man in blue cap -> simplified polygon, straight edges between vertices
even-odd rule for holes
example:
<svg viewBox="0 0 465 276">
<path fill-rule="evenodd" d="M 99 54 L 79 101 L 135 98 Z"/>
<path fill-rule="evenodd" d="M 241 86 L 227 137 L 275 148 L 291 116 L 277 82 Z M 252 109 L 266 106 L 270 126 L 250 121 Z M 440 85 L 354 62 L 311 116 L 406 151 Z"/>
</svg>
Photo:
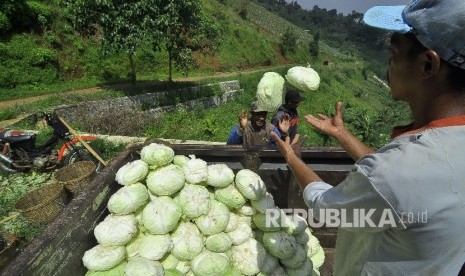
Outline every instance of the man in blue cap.
<svg viewBox="0 0 465 276">
<path fill-rule="evenodd" d="M 355 138 L 346 128 L 343 121 L 341 103 L 337 104 L 335 117 L 330 118 L 320 114 L 318 118 L 311 115 L 305 116 L 306 121 L 322 132 L 337 139 L 356 162 L 348 177 L 336 187 L 327 184 L 297 157 L 287 143 L 277 139 L 278 146 L 299 180 L 305 201 L 317 218 L 324 220 L 325 210 L 338 211 L 344 221 L 338 231 L 334 269 L 334 275 L 464 275 L 465 245 L 465 146 L 465 0 L 417 0 L 406 6 L 374 7 L 364 15 L 364 22 L 371 26 L 385 29 L 392 32 L 388 80 L 393 98 L 409 103 L 414 122 L 407 126 L 394 128 L 391 142 L 376 151 L 369 148 Z"/>
</svg>

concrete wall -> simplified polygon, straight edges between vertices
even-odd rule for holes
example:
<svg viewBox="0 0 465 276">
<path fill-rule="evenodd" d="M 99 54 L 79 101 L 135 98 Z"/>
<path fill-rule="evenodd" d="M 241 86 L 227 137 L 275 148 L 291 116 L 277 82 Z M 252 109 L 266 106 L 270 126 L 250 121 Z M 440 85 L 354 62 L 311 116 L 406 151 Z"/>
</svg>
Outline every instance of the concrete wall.
<svg viewBox="0 0 465 276">
<path fill-rule="evenodd" d="M 55 111 L 61 116 L 71 123 L 78 123 L 84 116 L 87 120 L 94 118 L 111 115 L 116 110 L 130 110 L 149 114 L 156 117 L 159 114 L 166 112 L 172 112 L 179 108 L 191 109 L 199 106 L 203 108 L 207 108 L 217 106 L 227 102 L 233 99 L 244 90 L 240 88 L 240 81 L 234 80 L 206 85 L 174 90 L 151 93 L 104 100 L 88 101 L 82 103 L 57 107 Z"/>
</svg>

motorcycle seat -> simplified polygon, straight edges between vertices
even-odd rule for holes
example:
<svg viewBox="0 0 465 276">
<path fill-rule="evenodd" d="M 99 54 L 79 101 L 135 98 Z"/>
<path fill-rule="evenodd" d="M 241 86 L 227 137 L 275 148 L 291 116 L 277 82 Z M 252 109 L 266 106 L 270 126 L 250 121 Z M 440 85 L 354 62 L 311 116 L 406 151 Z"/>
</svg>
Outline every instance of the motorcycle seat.
<svg viewBox="0 0 465 276">
<path fill-rule="evenodd" d="M 15 130 L 5 129 L 0 131 L 0 140 L 5 141 L 3 142 L 14 143 L 29 140 L 35 136 L 35 134 L 26 132 L 19 130 Z"/>
</svg>

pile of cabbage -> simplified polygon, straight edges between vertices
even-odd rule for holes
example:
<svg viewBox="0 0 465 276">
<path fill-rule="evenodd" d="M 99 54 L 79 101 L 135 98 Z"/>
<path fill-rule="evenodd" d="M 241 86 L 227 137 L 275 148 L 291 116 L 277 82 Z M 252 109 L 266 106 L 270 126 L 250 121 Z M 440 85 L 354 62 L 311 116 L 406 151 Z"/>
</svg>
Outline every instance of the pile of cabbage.
<svg viewBox="0 0 465 276">
<path fill-rule="evenodd" d="M 94 232 L 98 245 L 85 252 L 82 259 L 85 266 L 89 271 L 86 275 L 144 275 L 194 275 L 198 276 L 241 275 L 263 275 L 278 276 L 319 275 L 318 268 L 324 263 L 324 252 L 317 239 L 312 234 L 305 220 L 297 216 L 286 216 L 274 203 L 273 197 L 266 190 L 265 184 L 257 174 L 247 169 L 239 170 L 236 175 L 226 164 L 215 164 L 209 165 L 203 160 L 175 154 L 171 147 L 153 143 L 141 149 L 141 159 L 130 162 L 120 168 L 116 175 L 116 181 L 124 186 L 111 196 L 108 203 L 109 215 L 95 227 Z M 284 223 L 267 225 L 265 221 L 270 209 L 277 212 Z"/>
</svg>

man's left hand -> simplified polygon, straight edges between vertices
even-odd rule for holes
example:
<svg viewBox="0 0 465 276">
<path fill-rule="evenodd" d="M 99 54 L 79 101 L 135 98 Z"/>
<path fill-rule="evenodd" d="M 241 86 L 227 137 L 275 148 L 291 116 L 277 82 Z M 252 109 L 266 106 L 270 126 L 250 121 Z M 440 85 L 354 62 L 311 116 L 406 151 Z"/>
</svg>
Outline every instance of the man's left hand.
<svg viewBox="0 0 465 276">
<path fill-rule="evenodd" d="M 279 130 L 283 135 L 287 135 L 290 127 L 290 119 L 288 115 L 286 114 L 279 122 Z"/>
</svg>

